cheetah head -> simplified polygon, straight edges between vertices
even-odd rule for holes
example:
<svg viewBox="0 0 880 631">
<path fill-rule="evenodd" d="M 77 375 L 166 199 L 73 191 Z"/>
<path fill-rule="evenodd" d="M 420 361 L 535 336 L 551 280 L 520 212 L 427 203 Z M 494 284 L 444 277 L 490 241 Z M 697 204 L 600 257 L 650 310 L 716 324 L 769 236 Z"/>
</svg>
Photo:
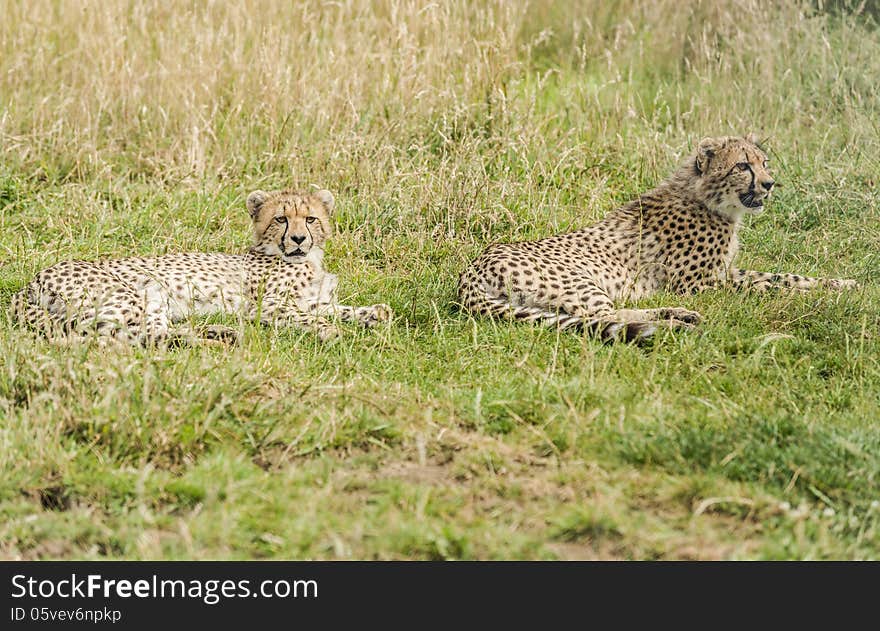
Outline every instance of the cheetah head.
<svg viewBox="0 0 880 631">
<path fill-rule="evenodd" d="M 267 192 L 257 190 L 248 196 L 246 204 L 253 222 L 254 234 L 254 251 L 273 256 L 281 256 L 286 263 L 303 263 L 310 251 L 322 252 L 326 241 L 332 233 L 330 216 L 335 204 L 333 194 L 326 190 L 320 190 L 310 194 L 297 193 L 290 190 Z"/>
<path fill-rule="evenodd" d="M 692 165 L 696 178 L 695 185 L 708 207 L 732 218 L 736 218 L 747 212 L 760 213 L 775 183 L 769 171 L 767 155 L 757 143 L 757 138 L 753 133 L 745 137 L 733 137 L 705 138 L 700 143 Z"/>
</svg>

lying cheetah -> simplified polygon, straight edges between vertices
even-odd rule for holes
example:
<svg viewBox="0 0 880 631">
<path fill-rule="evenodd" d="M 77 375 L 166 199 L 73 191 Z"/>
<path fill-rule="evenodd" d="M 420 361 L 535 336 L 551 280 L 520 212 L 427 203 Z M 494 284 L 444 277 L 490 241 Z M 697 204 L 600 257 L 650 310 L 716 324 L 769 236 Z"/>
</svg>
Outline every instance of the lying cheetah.
<svg viewBox="0 0 880 631">
<path fill-rule="evenodd" d="M 193 314 L 204 315 L 221 312 L 246 315 L 249 319 L 268 324 L 300 326 L 314 331 L 323 341 L 339 334 L 331 316 L 369 326 L 391 319 L 391 309 L 385 304 L 357 307 L 336 304 L 337 277 L 323 270 L 324 245 L 331 232 L 330 216 L 334 206 L 334 196 L 326 189 L 305 195 L 286 190 L 268 193 L 258 190 L 247 197 L 246 205 L 253 223 L 254 244 L 246 254 L 186 253 L 147 258 L 63 262 L 37 273 L 36 278 L 13 297 L 12 310 L 14 319 L 46 332 L 80 336 L 93 333 L 134 343 L 150 344 L 177 339 L 234 337 L 234 329 L 212 326 L 197 332 L 184 325 L 173 326 Z"/>
<path fill-rule="evenodd" d="M 694 155 L 658 187 L 609 214 L 604 220 L 584 229 L 531 242 L 491 245 L 461 275 L 459 287 L 460 304 L 474 313 L 551 324 L 563 329 L 585 327 L 605 341 L 620 338 L 631 342 L 651 336 L 658 328 L 690 328 L 702 319 L 699 313 L 680 308 L 616 309 L 615 302 L 645 298 L 663 290 L 684 294 L 728 284 L 741 289 L 765 290 L 771 287 L 802 291 L 821 286 L 836 290 L 857 286 L 852 280 L 810 278 L 798 275 L 764 273 L 735 268 L 731 264 L 738 250 L 737 233 L 743 214 L 760 212 L 774 185 L 767 158 L 754 136 L 705 138 Z"/>
</svg>

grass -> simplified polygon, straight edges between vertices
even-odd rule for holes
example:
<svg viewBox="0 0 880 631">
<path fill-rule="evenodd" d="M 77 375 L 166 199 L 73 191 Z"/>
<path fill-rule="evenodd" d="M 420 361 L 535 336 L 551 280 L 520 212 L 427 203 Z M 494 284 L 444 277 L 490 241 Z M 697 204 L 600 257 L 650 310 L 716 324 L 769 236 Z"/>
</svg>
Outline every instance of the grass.
<svg viewBox="0 0 880 631">
<path fill-rule="evenodd" d="M 872 78 L 880 74 L 880 40 L 874 19 L 847 6 L 830 13 L 799 3 L 603 3 L 411 2 L 69 3 L 0 1 L 0 308 L 36 271 L 62 259 L 184 251 L 242 251 L 248 246 L 247 193 L 258 188 L 324 186 L 338 195 L 337 234 L 326 255 L 346 302 L 389 302 L 398 314 L 392 327 L 370 332 L 348 327 L 342 341 L 323 347 L 310 335 L 242 325 L 244 341 L 234 348 L 105 351 L 92 345 L 60 347 L 0 323 L 0 556 L 8 558 L 525 558 L 804 559 L 880 557 L 880 295 L 877 285 L 880 102 Z M 468 317 L 454 309 L 456 275 L 489 242 L 537 237 L 585 225 L 665 176 L 702 136 L 751 131 L 766 137 L 781 189 L 765 213 L 747 222 L 741 234 L 744 267 L 858 279 L 864 288 L 851 293 L 740 295 L 722 291 L 684 298 L 660 296 L 643 306 L 677 303 L 707 316 L 698 332 L 658 338 L 651 347 L 603 346 L 587 337 Z"/>
</svg>

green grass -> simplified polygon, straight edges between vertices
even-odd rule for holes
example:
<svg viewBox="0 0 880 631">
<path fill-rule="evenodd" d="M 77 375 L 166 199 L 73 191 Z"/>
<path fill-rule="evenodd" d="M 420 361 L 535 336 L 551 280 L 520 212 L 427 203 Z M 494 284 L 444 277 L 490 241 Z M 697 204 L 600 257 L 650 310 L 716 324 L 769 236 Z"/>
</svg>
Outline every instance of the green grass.
<svg viewBox="0 0 880 631">
<path fill-rule="evenodd" d="M 880 37 L 868 16 L 815 14 L 807 5 L 620 3 L 576 3 L 446 3 L 396 11 L 392 3 L 291 3 L 260 12 L 247 4 L 166 10 L 158 1 L 80 12 L 57 2 L 31 12 L 0 3 L 0 151 L 0 308 L 38 270 L 60 260 L 191 250 L 241 252 L 249 245 L 245 195 L 257 188 L 325 186 L 337 194 L 336 234 L 326 256 L 346 303 L 388 302 L 398 316 L 392 326 L 367 332 L 346 326 L 343 339 L 323 346 L 311 335 L 242 324 L 243 342 L 232 348 L 106 350 L 91 344 L 59 346 L 0 322 L 0 556 L 8 558 L 540 558 L 880 558 L 880 252 L 878 96 L 872 78 L 880 74 Z M 748 219 L 741 233 L 742 262 L 747 268 L 858 279 L 863 288 L 847 293 L 742 295 L 721 291 L 686 297 L 658 296 L 642 305 L 677 304 L 705 315 L 699 331 L 661 336 L 648 347 L 606 346 L 579 335 L 471 318 L 454 308 L 457 273 L 491 241 L 533 238 L 585 225 L 663 178 L 702 136 L 750 131 L 766 136 L 780 189 L 763 215 Z"/>
</svg>

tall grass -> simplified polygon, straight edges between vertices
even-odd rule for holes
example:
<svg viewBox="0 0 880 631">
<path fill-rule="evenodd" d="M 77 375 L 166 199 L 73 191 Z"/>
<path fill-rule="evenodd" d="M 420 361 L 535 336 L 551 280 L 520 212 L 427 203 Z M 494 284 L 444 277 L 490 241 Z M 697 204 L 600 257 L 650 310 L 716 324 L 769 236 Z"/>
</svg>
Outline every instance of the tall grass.
<svg viewBox="0 0 880 631">
<path fill-rule="evenodd" d="M 795 137 L 834 114 L 829 149 L 877 147 L 875 77 L 879 69 L 877 38 L 858 24 L 868 18 L 853 16 L 836 18 L 796 3 L 734 2 L 450 2 L 260 2 L 171 4 L 163 2 L 4 2 L 0 39 L 3 158 L 28 172 L 63 178 L 124 178 L 168 180 L 274 174 L 352 178 L 360 157 L 382 160 L 383 188 L 457 140 L 532 143 L 556 117 L 555 100 L 563 101 L 568 125 L 554 125 L 619 150 L 629 136 L 643 138 L 631 153 L 656 155 L 681 148 L 694 134 L 755 129 L 773 137 L 781 131 Z M 545 111 L 547 90 L 555 92 L 554 113 Z"/>
</svg>

